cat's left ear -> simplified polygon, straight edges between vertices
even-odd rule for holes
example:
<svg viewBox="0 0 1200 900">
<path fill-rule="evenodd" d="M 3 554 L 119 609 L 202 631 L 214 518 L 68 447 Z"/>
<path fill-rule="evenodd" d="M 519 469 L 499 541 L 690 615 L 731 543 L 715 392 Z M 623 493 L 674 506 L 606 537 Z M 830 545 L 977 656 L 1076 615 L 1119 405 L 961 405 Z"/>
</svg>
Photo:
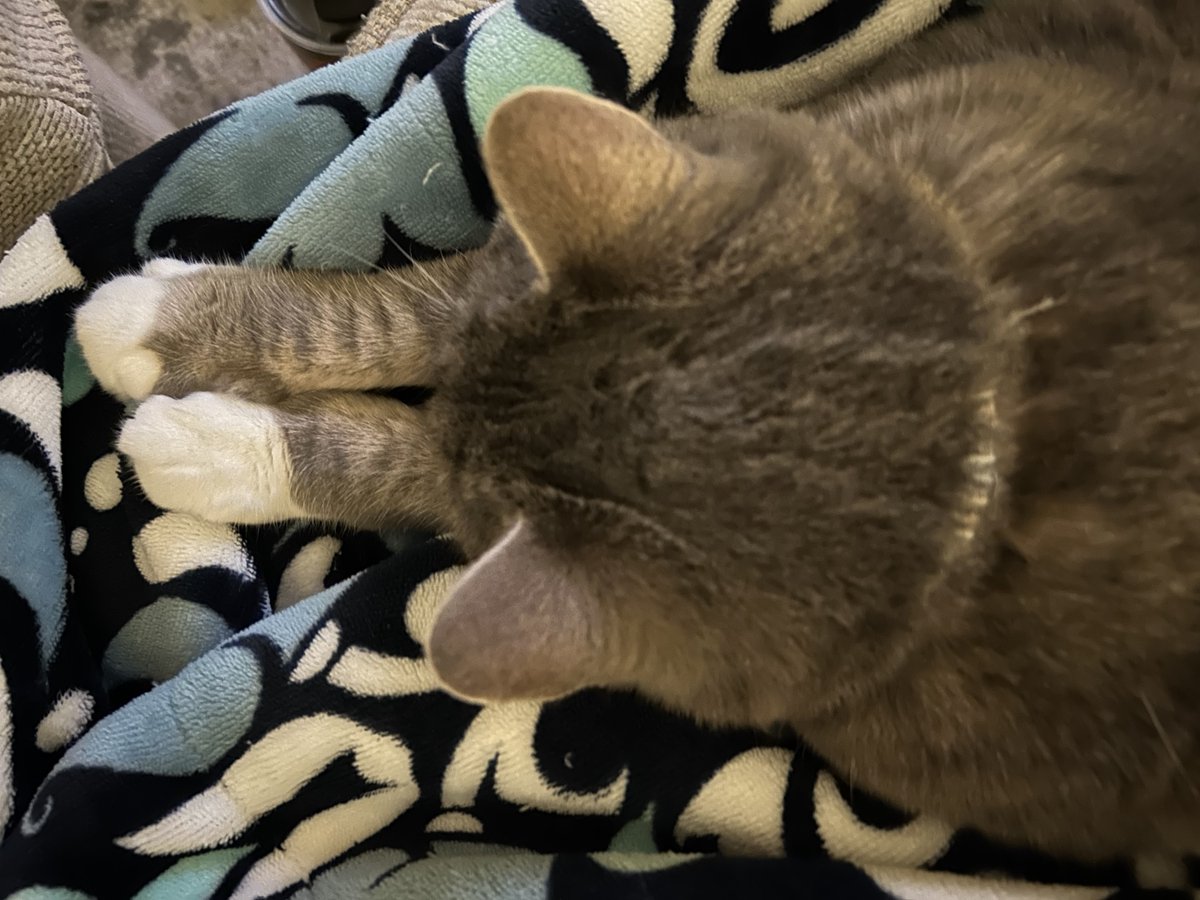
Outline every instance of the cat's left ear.
<svg viewBox="0 0 1200 900">
<path fill-rule="evenodd" d="M 491 114 L 485 133 L 481 151 L 488 177 L 502 211 L 525 245 L 544 282 L 575 265 L 601 263 L 628 238 L 629 229 L 666 208 L 675 191 L 701 164 L 700 156 L 662 136 L 646 119 L 612 102 L 561 88 L 529 87 L 502 102 Z"/>
<path fill-rule="evenodd" d="M 605 639 L 601 610 L 578 571 L 542 547 L 532 527 L 522 520 L 467 570 L 440 609 L 426 645 L 434 671 L 447 689 L 466 699 L 483 702 L 525 699 L 547 700 L 603 683 Z"/>
</svg>

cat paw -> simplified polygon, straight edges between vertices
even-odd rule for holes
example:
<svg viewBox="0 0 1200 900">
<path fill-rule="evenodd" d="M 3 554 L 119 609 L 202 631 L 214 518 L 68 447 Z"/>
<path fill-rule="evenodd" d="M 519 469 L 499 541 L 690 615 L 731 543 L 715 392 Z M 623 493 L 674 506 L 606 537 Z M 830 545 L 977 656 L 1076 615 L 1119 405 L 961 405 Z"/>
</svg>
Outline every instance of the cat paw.
<svg viewBox="0 0 1200 900">
<path fill-rule="evenodd" d="M 154 326 L 156 314 L 172 278 L 202 269 L 203 265 L 163 258 L 150 261 L 143 266 L 140 274 L 117 277 L 100 286 L 78 310 L 75 317 L 76 335 L 89 368 L 106 391 L 122 400 L 141 400 L 149 396 L 162 373 L 163 363 L 159 355 L 144 345 Z"/>
<path fill-rule="evenodd" d="M 242 524 L 258 524 L 305 517 L 304 512 L 291 497 L 291 468 L 284 433 L 273 412 L 267 407 L 227 395 L 196 393 L 178 400 L 156 394 L 145 401 L 123 427 L 116 446 L 129 460 L 146 496 L 160 508 L 189 513 L 211 521 Z"/>
</svg>

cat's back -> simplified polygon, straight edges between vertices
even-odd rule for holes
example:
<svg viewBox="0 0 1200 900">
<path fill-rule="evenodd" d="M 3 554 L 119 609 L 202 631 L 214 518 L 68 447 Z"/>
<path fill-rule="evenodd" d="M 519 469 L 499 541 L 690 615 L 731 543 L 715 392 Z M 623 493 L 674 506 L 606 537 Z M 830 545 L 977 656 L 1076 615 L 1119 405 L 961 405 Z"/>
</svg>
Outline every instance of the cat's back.
<svg viewBox="0 0 1200 900">
<path fill-rule="evenodd" d="M 1062 785 L 1042 784 L 1019 752 L 1013 768 L 1029 772 L 1031 796 L 1069 796 L 1079 820 L 1063 830 L 1034 805 L 988 823 L 999 833 L 1033 836 L 1086 853 L 1147 843 L 1195 850 L 1200 822 L 1185 771 L 1200 763 L 1200 716 L 1193 701 L 1200 661 L 1200 350 L 1200 96 L 1194 59 L 1198 16 L 1172 0 L 1120 3 L 1068 0 L 1060 5 L 1012 0 L 1006 7 L 1023 20 L 980 17 L 951 49 L 951 26 L 932 38 L 945 51 L 941 64 L 899 63 L 828 113 L 872 152 L 900 168 L 958 235 L 1020 363 L 999 411 L 1011 438 L 1011 453 L 999 477 L 1004 507 L 993 561 L 974 598 L 979 633 L 949 647 L 934 679 L 949 694 L 969 673 L 992 672 L 1044 686 L 1040 694 L 996 692 L 978 729 L 996 746 L 1019 745 L 1023 728 L 1040 734 L 1039 751 L 1057 761 L 1051 771 L 1073 773 Z M 962 724 L 934 709 L 919 722 L 924 743 L 953 746 Z M 1126 821 L 1113 826 L 1107 797 L 1088 798 L 1091 783 L 1119 786 Z"/>
<path fill-rule="evenodd" d="M 1047 24 L 1040 52 L 1028 21 L 998 19 L 982 34 L 1009 44 L 1009 53 L 982 53 L 982 61 L 952 61 L 908 78 L 884 79 L 877 88 L 848 101 L 832 115 L 876 154 L 898 165 L 947 219 L 1023 345 L 1026 367 L 1015 417 L 1021 454 L 1013 482 L 1014 495 L 1103 491 L 1124 501 L 1173 491 L 1200 492 L 1200 456 L 1183 451 L 1200 440 L 1200 99 L 1191 89 L 1194 62 L 1167 40 L 1152 13 L 1179 16 L 1179 4 L 1148 0 L 1139 4 L 1090 3 L 1095 16 Z M 1035 23 L 1055 17 L 1029 14 Z M 978 38 L 978 25 L 963 32 Z M 1015 0 L 1009 14 L 1027 3 Z"/>
<path fill-rule="evenodd" d="M 872 150 L 930 186 L 962 226 L 988 277 L 1002 279 L 1028 267 L 1030 276 L 1044 268 L 1047 252 L 1066 261 L 1085 258 L 1095 267 L 1120 247 L 1186 257 L 1197 241 L 1200 155 L 1200 14 L 1187 0 L 1007 0 L 932 30 L 889 56 L 856 85 L 827 102 L 824 110 Z M 1052 234 L 1059 252 L 1043 245 Z"/>
</svg>

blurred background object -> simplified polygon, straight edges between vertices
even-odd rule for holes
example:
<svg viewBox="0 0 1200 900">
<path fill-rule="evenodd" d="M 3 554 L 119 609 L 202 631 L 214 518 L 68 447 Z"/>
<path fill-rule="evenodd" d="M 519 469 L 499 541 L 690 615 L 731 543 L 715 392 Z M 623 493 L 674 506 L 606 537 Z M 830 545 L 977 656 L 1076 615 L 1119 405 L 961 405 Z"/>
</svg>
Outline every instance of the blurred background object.
<svg viewBox="0 0 1200 900">
<path fill-rule="evenodd" d="M 359 28 L 376 0 L 257 0 L 265 16 L 293 44 L 312 53 L 333 57 L 345 55 L 347 42 Z"/>
<path fill-rule="evenodd" d="M 304 57 L 266 20 L 254 0 L 61 0 L 62 10 L 80 44 L 86 48 L 85 58 L 100 93 L 137 98 L 132 104 L 157 111 L 174 130 L 231 103 L 307 73 L 318 62 Z"/>
</svg>

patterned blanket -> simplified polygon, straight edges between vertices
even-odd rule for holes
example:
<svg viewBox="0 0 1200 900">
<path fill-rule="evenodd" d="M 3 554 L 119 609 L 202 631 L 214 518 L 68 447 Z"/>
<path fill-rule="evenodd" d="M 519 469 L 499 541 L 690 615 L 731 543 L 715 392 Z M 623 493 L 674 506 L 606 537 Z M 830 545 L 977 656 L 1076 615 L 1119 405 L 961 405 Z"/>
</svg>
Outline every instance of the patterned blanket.
<svg viewBox="0 0 1200 900">
<path fill-rule="evenodd" d="M 793 104 L 835 83 L 852 68 L 967 5 L 942 0 L 512 0 L 241 102 L 166 139 L 38 220 L 0 267 L 0 898 L 405 898 L 1008 897 L 1087 898 L 1134 895 L 1139 884 L 1181 878 L 1182 865 L 1121 862 L 1090 868 L 1068 865 L 890 808 L 846 783 L 805 748 L 782 736 L 700 729 L 629 695 L 592 690 L 555 703 L 469 706 L 439 692 L 421 653 L 433 613 L 463 562 L 452 544 L 430 536 L 364 534 L 311 525 L 233 529 L 154 509 L 110 445 L 123 407 L 96 388 L 70 333 L 70 314 L 92 286 L 155 255 L 241 259 L 250 264 L 314 267 L 391 266 L 484 242 L 494 209 L 475 143 L 491 108 L 520 85 L 557 84 L 592 91 L 662 115 L 740 104 Z"/>
</svg>

